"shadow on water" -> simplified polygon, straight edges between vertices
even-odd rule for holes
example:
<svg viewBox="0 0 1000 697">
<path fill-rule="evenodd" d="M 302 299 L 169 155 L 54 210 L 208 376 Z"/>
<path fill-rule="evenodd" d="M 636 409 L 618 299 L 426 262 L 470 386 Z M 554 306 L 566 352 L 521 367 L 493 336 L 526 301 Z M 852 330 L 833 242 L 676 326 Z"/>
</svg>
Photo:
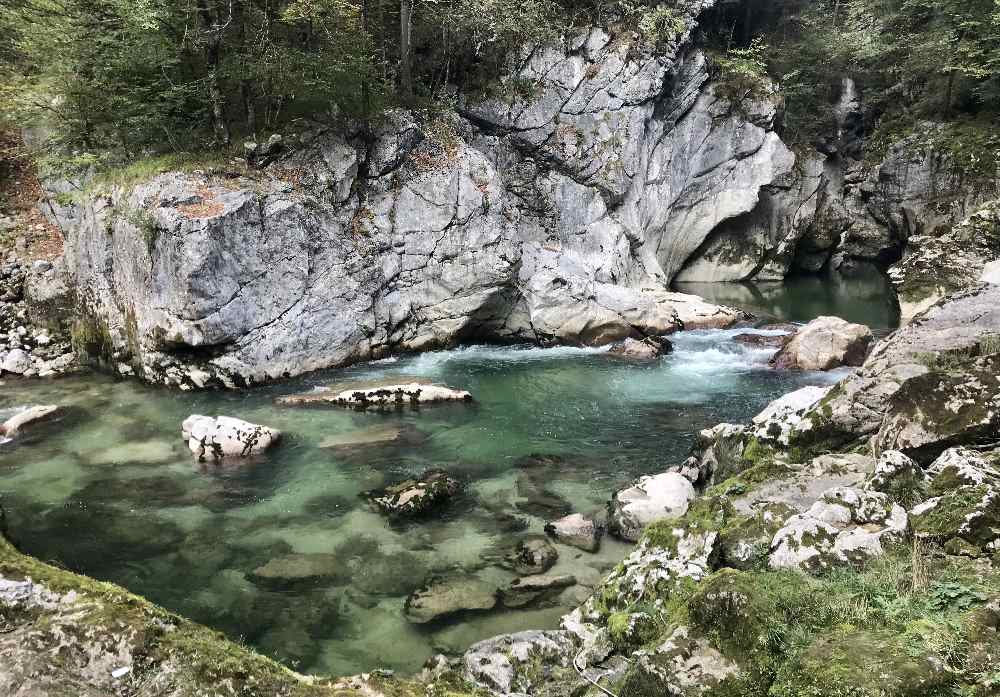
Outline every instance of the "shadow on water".
<svg viewBox="0 0 1000 697">
<path fill-rule="evenodd" d="M 820 315 L 834 315 L 849 321 L 868 325 L 877 335 L 883 335 L 898 327 L 900 317 L 893 287 L 887 276 L 873 264 L 859 263 L 847 271 L 830 270 L 822 275 L 792 276 L 781 282 L 693 283 L 677 284 L 678 290 L 699 295 L 714 303 L 739 307 L 765 318 L 793 322 L 807 322 Z"/>
<path fill-rule="evenodd" d="M 675 352 L 649 364 L 626 362 L 598 350 L 479 346 L 407 357 L 305 376 L 288 383 L 242 392 L 177 393 L 98 375 L 82 375 L 51 382 L 8 382 L 0 394 L 0 410 L 24 404 L 57 403 L 73 407 L 73 416 L 46 432 L 0 449 L 0 492 L 10 528 L 26 551 L 72 569 L 121 584 L 173 610 L 238 637 L 300 670 L 347 675 L 379 666 L 415 672 L 433 651 L 461 651 L 472 642 L 498 633 L 555 626 L 561 613 L 580 602 L 607 569 L 627 554 L 627 546 L 607 539 L 596 555 L 557 545 L 561 556 L 551 573 L 574 575 L 580 582 L 544 606 L 463 616 L 424 628 L 409 624 L 402 615 L 406 595 L 433 577 L 472 576 L 499 589 L 515 577 L 501 562 L 504 550 L 523 536 L 541 534 L 546 520 L 567 511 L 600 512 L 617 486 L 685 458 L 694 432 L 722 421 L 743 422 L 778 395 L 803 385 L 829 383 L 830 375 L 776 373 L 766 365 L 771 352 L 732 341 L 737 331 L 686 332 L 674 338 Z M 776 287 L 719 286 L 699 291 L 716 301 L 748 306 L 755 312 L 803 322 L 818 314 L 837 314 L 888 329 L 894 321 L 882 287 L 871 276 L 824 283 L 801 279 Z M 330 408 L 277 407 L 273 398 L 334 381 L 381 378 L 388 374 L 426 378 L 472 391 L 477 401 L 375 415 Z M 180 423 L 191 413 L 228 414 L 281 429 L 288 437 L 269 455 L 233 468 L 197 465 L 180 437 Z M 464 484 L 463 492 L 437 515 L 407 523 L 392 523 L 367 507 L 360 494 L 417 475 L 431 467 L 442 467 Z"/>
</svg>

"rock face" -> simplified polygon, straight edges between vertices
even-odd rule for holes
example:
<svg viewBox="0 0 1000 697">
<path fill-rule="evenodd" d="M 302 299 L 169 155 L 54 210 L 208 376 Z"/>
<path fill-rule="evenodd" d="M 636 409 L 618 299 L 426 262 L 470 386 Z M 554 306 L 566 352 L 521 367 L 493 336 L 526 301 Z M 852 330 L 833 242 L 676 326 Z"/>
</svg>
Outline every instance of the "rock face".
<svg viewBox="0 0 1000 697">
<path fill-rule="evenodd" d="M 791 171 L 795 159 L 772 129 L 779 99 L 746 100 L 738 110 L 717 94 L 704 56 L 687 42 L 696 15 L 713 2 L 702 0 L 678 8 L 681 30 L 659 56 L 638 49 L 631 34 L 613 35 L 599 28 L 581 30 L 564 45 L 535 47 L 503 79 L 512 98 L 477 101 L 460 96 L 458 112 L 427 122 L 405 111 L 390 112 L 370 141 L 349 130 L 314 132 L 282 143 L 287 152 L 261 175 L 229 178 L 174 172 L 69 208 L 52 201 L 52 216 L 66 234 L 66 262 L 93 335 L 107 339 L 90 347 L 120 370 L 155 382 L 182 386 L 243 385 L 401 351 L 444 347 L 469 339 L 602 345 L 629 337 L 660 336 L 685 328 L 730 326 L 743 315 L 668 289 L 680 268 L 719 224 L 755 209 L 761 189 Z M 531 83 L 530 95 L 513 86 Z"/>
<path fill-rule="evenodd" d="M 890 276 L 897 290 L 902 318 L 908 320 L 930 307 L 947 295 L 976 285 L 982 281 L 996 283 L 1000 281 L 993 273 L 994 265 L 1000 257 L 1000 201 L 993 201 L 978 210 L 957 226 L 932 229 L 908 239 L 903 259 L 890 269 Z"/>
<path fill-rule="evenodd" d="M 862 365 L 874 340 L 871 330 L 863 325 L 849 323 L 837 317 L 819 317 L 806 325 L 786 344 L 782 347 L 772 360 L 776 368 L 787 369 L 823 371 L 843 366 L 858 366 Z"/>
<path fill-rule="evenodd" d="M 485 611 L 493 609 L 497 603 L 497 589 L 481 581 L 471 578 L 454 579 L 434 581 L 409 596 L 405 604 L 404 613 L 409 621 L 418 624 L 426 624 L 461 612 Z"/>
<path fill-rule="evenodd" d="M 75 357 L 70 346 L 68 310 L 72 306 L 71 295 L 65 284 L 65 274 L 48 262 L 41 261 L 30 267 L 13 257 L 6 262 L 0 262 L 0 375 L 5 373 L 27 377 L 49 377 L 69 370 L 74 365 Z"/>
<path fill-rule="evenodd" d="M 903 542 L 910 527 L 906 511 L 883 494 L 850 487 L 837 487 L 828 490 L 805 513 L 792 516 L 775 535 L 772 543 L 769 563 L 772 568 L 798 568 L 810 570 L 820 570 L 839 563 L 858 562 L 884 554 L 887 545 Z"/>
<path fill-rule="evenodd" d="M 412 382 L 404 384 L 395 384 L 389 383 L 373 385 L 369 384 L 358 385 L 344 389 L 334 388 L 320 388 L 303 394 L 280 397 L 276 401 L 279 405 L 299 406 L 335 405 L 361 410 L 374 410 L 401 409 L 405 407 L 447 402 L 472 402 L 472 395 L 468 392 L 426 382 Z"/>
<path fill-rule="evenodd" d="M 616 493 L 609 504 L 609 532 L 628 541 L 638 541 L 644 528 L 649 524 L 658 520 L 682 516 L 687 511 L 689 504 L 696 494 L 690 481 L 681 475 L 671 472 L 658 475 L 642 477 L 632 486 Z"/>
<path fill-rule="evenodd" d="M 247 458 L 264 451 L 276 444 L 280 440 L 281 432 L 269 428 L 227 416 L 211 417 L 199 415 L 192 415 L 182 423 L 182 436 L 199 462 L 212 461 L 218 462 L 227 459 Z"/>
<path fill-rule="evenodd" d="M 1000 385 L 995 378 L 1000 371 L 1000 344 L 995 337 L 1000 336 L 1000 286 L 986 285 L 954 295 L 931 308 L 878 345 L 861 368 L 837 384 L 825 398 L 808 410 L 789 439 L 793 445 L 830 449 L 873 437 L 878 451 L 899 450 L 926 467 L 948 447 L 993 442 L 1000 423 Z"/>
<path fill-rule="evenodd" d="M 425 514 L 445 503 L 461 489 L 459 482 L 441 470 L 429 470 L 418 479 L 410 479 L 385 489 L 365 493 L 364 497 L 379 511 L 392 518 L 417 516 Z"/>
</svg>

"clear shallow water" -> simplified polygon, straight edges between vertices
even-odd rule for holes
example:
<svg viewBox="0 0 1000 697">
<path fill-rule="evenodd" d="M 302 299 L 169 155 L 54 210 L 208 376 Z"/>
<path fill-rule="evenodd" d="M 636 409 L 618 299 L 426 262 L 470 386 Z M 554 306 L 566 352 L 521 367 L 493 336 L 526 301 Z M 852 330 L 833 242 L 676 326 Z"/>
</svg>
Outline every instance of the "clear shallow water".
<svg viewBox="0 0 1000 697">
<path fill-rule="evenodd" d="M 778 395 L 802 385 L 830 382 L 835 376 L 780 373 L 767 368 L 768 350 L 750 349 L 730 340 L 737 331 L 678 334 L 675 353 L 652 363 L 630 363 L 596 350 L 474 347 L 373 363 L 246 392 L 176 393 L 92 374 L 48 382 L 7 382 L 0 390 L 0 410 L 22 404 L 60 403 L 74 408 L 61 424 L 0 447 L 0 496 L 16 539 L 27 552 L 95 577 L 116 582 L 173 610 L 229 633 L 302 670 L 344 675 L 378 667 L 416 671 L 433 651 L 458 652 L 474 641 L 503 632 L 555 626 L 566 609 L 579 603 L 608 568 L 625 556 L 628 547 L 607 539 L 597 555 L 558 545 L 560 560 L 551 573 L 573 573 L 580 582 L 547 607 L 467 616 L 430 627 L 411 626 L 401 615 L 406 595 L 433 575 L 473 575 L 501 585 L 514 575 L 496 563 L 508 545 L 527 533 L 541 533 L 545 521 L 568 511 L 600 512 L 612 491 L 638 475 L 655 472 L 684 458 L 695 431 L 722 421 L 744 421 Z M 275 406 L 272 399 L 328 382 L 388 375 L 425 377 L 473 392 L 477 401 L 385 414 Z M 180 438 L 180 422 L 191 413 L 231 415 L 282 429 L 287 437 L 275 451 L 256 462 L 222 468 L 196 464 Z M 428 467 L 443 467 L 465 483 L 464 493 L 432 519 L 393 526 L 370 509 L 358 494 L 418 474 Z M 335 579 L 309 587 L 276 588 L 255 584 L 248 572 L 289 552 L 333 554 L 338 570 Z M 390 443 L 344 444 L 383 436 L 389 428 L 400 435 Z"/>
</svg>

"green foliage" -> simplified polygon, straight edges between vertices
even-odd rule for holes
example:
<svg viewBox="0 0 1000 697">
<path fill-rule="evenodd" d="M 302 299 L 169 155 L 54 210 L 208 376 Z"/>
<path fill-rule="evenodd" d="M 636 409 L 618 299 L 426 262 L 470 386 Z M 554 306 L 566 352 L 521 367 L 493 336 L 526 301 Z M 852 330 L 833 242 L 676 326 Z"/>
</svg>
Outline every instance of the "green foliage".
<svg viewBox="0 0 1000 697">
<path fill-rule="evenodd" d="M 765 95 L 770 81 L 766 56 L 768 52 L 768 47 L 761 38 L 757 36 L 746 48 L 731 48 L 727 52 L 713 56 L 713 63 L 716 79 L 719 83 L 718 92 L 738 105 L 745 100 Z"/>
</svg>

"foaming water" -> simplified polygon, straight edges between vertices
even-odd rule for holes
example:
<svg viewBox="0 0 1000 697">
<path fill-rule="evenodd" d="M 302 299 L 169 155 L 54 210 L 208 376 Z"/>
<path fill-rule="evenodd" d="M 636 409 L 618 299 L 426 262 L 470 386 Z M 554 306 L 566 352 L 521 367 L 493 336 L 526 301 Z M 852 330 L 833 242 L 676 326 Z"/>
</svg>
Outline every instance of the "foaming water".
<svg viewBox="0 0 1000 697">
<path fill-rule="evenodd" d="M 604 573 L 627 553 L 627 546 L 608 539 L 593 556 L 562 545 L 555 573 L 573 574 L 581 582 L 542 606 L 471 615 L 425 627 L 410 625 L 402 615 L 406 596 L 433 576 L 474 576 L 500 587 L 514 578 L 499 562 L 505 550 L 523 534 L 541 534 L 546 521 L 570 511 L 601 513 L 611 492 L 638 476 L 682 460 L 696 431 L 722 421 L 743 422 L 778 395 L 803 385 L 827 382 L 830 376 L 774 372 L 766 365 L 773 352 L 732 341 L 743 330 L 682 333 L 673 337 L 675 352 L 653 361 L 628 361 L 598 349 L 476 346 L 379 361 L 246 392 L 176 393 L 92 374 L 42 383 L 8 382 L 0 395 L 0 410 L 31 403 L 57 403 L 73 407 L 74 418 L 26 433 L 0 451 L 0 493 L 13 531 L 26 551 L 90 575 L 120 583 L 176 611 L 228 633 L 301 670 L 345 675 L 379 667 L 415 672 L 434 651 L 459 652 L 474 641 L 502 632 L 557 626 L 559 615 L 582 601 Z M 395 376 L 427 378 L 472 392 L 476 401 L 382 414 L 275 406 L 274 398 L 327 383 Z M 232 415 L 281 429 L 287 437 L 273 453 L 254 462 L 221 468 L 195 464 L 180 437 L 180 422 L 191 413 Z M 359 494 L 417 474 L 441 466 L 464 483 L 464 491 L 434 518 L 393 525 L 367 507 Z M 316 583 L 273 585 L 254 578 L 253 570 L 293 553 L 334 555 L 336 570 Z"/>
</svg>

